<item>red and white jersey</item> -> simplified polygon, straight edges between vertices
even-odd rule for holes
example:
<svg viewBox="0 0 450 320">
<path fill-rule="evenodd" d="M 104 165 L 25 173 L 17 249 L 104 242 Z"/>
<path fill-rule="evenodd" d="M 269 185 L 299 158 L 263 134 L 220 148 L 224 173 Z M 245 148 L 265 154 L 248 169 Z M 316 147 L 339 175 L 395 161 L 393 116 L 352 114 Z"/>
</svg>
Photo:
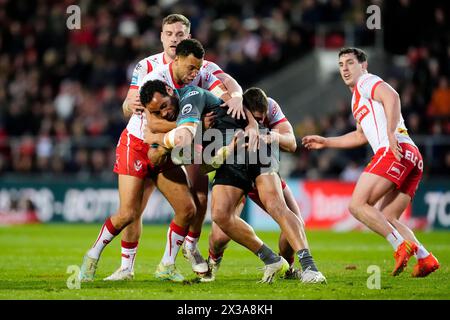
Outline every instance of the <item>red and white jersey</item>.
<svg viewBox="0 0 450 320">
<path fill-rule="evenodd" d="M 173 88 L 177 89 L 186 86 L 184 85 L 180 85 L 175 82 L 173 74 L 173 63 L 161 65 L 154 69 L 143 77 L 138 79 L 137 88 L 138 89 L 149 80 L 159 80 L 163 81 Z M 187 85 L 193 85 L 198 86 L 207 90 L 212 90 L 216 86 L 221 84 L 221 81 L 212 74 L 206 71 L 206 69 L 202 67 L 196 77 Z M 133 114 L 129 121 L 127 128 L 129 133 L 138 138 L 143 140 L 143 130 L 146 124 L 145 114 L 139 115 Z"/>
<path fill-rule="evenodd" d="M 153 80 L 161 80 L 173 88 L 179 89 L 186 85 L 181 85 L 175 82 L 174 78 L 173 69 L 173 62 L 159 67 L 146 75 L 138 85 L 140 87 L 148 81 Z M 197 75 L 188 85 L 192 85 L 197 86 L 203 88 L 207 90 L 211 90 L 218 85 L 222 83 L 217 77 L 212 74 L 208 72 L 202 67 L 199 71 Z"/>
<path fill-rule="evenodd" d="M 283 122 L 288 121 L 278 103 L 273 99 L 269 97 L 267 98 L 268 102 L 268 110 L 266 116 L 264 120 L 264 125 L 271 129 L 276 125 Z"/>
<path fill-rule="evenodd" d="M 379 149 L 383 147 L 389 147 L 389 143 L 387 133 L 387 120 L 382 103 L 374 100 L 374 94 L 376 87 L 384 81 L 378 76 L 371 74 L 363 74 L 358 80 L 353 92 L 352 101 L 352 112 L 355 119 L 361 126 L 364 133 L 368 141 L 372 148 L 374 153 Z M 397 126 L 396 133 L 395 133 L 399 143 L 406 143 L 416 146 L 409 136 L 405 127 L 403 118 L 401 115 Z"/>
<path fill-rule="evenodd" d="M 130 89 L 139 89 L 139 84 L 146 75 L 151 72 L 155 69 L 162 65 L 164 65 L 169 62 L 165 59 L 164 52 L 159 53 L 143 59 L 137 64 L 133 72 L 131 81 L 130 85 Z"/>
<path fill-rule="evenodd" d="M 225 72 L 215 63 L 210 61 L 204 60 L 203 62 L 202 69 L 206 70 L 205 71 L 210 73 L 216 76 L 217 75 Z"/>
</svg>

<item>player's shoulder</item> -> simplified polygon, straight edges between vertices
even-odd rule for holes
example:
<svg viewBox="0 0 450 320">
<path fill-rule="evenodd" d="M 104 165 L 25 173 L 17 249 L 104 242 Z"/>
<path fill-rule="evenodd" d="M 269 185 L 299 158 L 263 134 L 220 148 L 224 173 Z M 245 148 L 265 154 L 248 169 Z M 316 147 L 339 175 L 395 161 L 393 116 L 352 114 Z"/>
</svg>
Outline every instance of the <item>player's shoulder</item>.
<svg viewBox="0 0 450 320">
<path fill-rule="evenodd" d="M 364 74 L 358 79 L 357 86 L 361 88 L 362 88 L 369 85 L 369 86 L 374 84 L 375 83 L 383 80 L 382 78 L 374 74 L 369 73 L 365 73 L 367 74 Z"/>
<path fill-rule="evenodd" d="M 161 53 L 154 54 L 149 56 L 144 59 L 147 61 L 148 61 L 153 64 L 157 64 L 160 65 L 165 64 L 164 59 L 164 52 L 159 52 Z"/>
<path fill-rule="evenodd" d="M 219 73 L 223 73 L 224 71 L 215 63 L 211 61 L 205 60 L 203 61 L 202 70 L 215 75 Z"/>
<path fill-rule="evenodd" d="M 274 99 L 271 97 L 267 97 L 268 105 L 268 111 L 274 115 L 279 112 L 282 111 L 280 106 L 278 102 Z"/>
<path fill-rule="evenodd" d="M 144 58 L 138 62 L 136 68 L 146 68 L 149 72 L 158 67 L 164 64 L 163 59 L 164 61 L 163 52 L 161 52 Z"/>
<path fill-rule="evenodd" d="M 150 80 L 160 80 L 165 82 L 169 84 L 170 86 L 171 80 L 170 82 L 170 77 L 167 66 L 165 65 L 159 65 L 145 75 L 143 79 L 143 83 L 144 83 Z"/>
<path fill-rule="evenodd" d="M 273 107 L 276 106 L 274 107 L 279 107 L 279 105 L 277 101 L 273 98 L 271 97 L 267 97 L 267 99 L 269 107 L 273 106 L 272 107 Z"/>
<path fill-rule="evenodd" d="M 267 118 L 269 122 L 269 125 L 272 126 L 277 123 L 281 121 L 285 121 L 287 120 L 280 106 L 276 100 L 270 97 L 267 97 L 268 103 Z"/>
<path fill-rule="evenodd" d="M 180 100 L 182 100 L 186 99 L 190 97 L 197 96 L 197 95 L 200 96 L 202 95 L 207 91 L 202 88 L 194 85 L 189 85 L 182 88 L 178 89 L 177 90 L 180 96 Z"/>
</svg>

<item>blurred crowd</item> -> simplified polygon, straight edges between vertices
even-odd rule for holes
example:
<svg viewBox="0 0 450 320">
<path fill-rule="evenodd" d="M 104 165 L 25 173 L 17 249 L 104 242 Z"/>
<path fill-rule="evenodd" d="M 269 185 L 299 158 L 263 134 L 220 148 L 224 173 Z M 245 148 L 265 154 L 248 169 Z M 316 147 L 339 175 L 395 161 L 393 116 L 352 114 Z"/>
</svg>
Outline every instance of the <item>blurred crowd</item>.
<svg viewBox="0 0 450 320">
<path fill-rule="evenodd" d="M 206 59 L 216 62 L 239 81 L 244 88 L 313 50 L 317 43 L 317 27 L 324 23 L 332 25 L 344 21 L 354 26 L 356 46 L 373 45 L 373 33 L 365 27 L 367 0 L 323 0 L 285 1 L 189 0 L 182 1 L 172 0 L 110 0 L 50 1 L 0 0 L 0 173 L 39 173 L 48 175 L 73 174 L 80 178 L 111 178 L 116 141 L 128 121 L 123 117 L 121 106 L 127 92 L 133 68 L 140 59 L 162 50 L 159 38 L 162 19 L 169 13 L 182 13 L 190 19 L 192 24 L 191 32 L 206 48 Z M 403 65 L 393 61 L 392 73 L 386 80 L 401 93 L 406 124 L 412 132 L 419 134 L 449 134 L 450 95 L 448 82 L 449 78 L 448 15 L 437 5 L 429 22 L 439 36 L 433 37 L 423 34 L 424 42 L 403 48 L 387 36 L 385 45 L 392 53 L 404 55 L 407 59 Z M 365 150 L 355 150 L 340 158 L 330 151 L 327 156 L 314 156 L 299 150 L 298 163 L 292 175 L 322 177 L 345 175 L 352 176 L 353 172 L 359 170 L 361 164 L 347 159 L 365 159 Z M 346 102 L 341 102 L 337 113 L 317 120 L 307 117 L 295 127 L 299 138 L 306 132 L 331 135 L 350 130 L 353 126 Z M 68 7 L 74 4 L 81 6 L 81 30 L 69 30 L 66 25 Z M 334 48 L 344 46 L 344 40 L 341 29 L 324 37 L 324 46 Z M 411 1 L 401 0 L 395 10 L 407 15 Z M 450 154 L 440 161 L 450 162 Z M 392 38 L 395 28 L 388 33 Z"/>
</svg>

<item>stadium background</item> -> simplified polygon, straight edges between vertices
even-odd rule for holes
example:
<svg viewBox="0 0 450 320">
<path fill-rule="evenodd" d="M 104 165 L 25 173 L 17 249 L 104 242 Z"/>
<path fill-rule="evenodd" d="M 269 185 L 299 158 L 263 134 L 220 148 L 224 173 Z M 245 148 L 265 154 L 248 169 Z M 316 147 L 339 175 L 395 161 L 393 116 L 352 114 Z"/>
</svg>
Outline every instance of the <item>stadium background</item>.
<svg viewBox="0 0 450 320">
<path fill-rule="evenodd" d="M 350 95 L 337 74 L 337 50 L 346 44 L 364 48 L 369 53 L 369 70 L 381 76 L 400 93 L 405 121 L 411 135 L 424 154 L 425 174 L 414 203 L 406 215 L 408 224 L 416 228 L 450 228 L 450 89 L 449 84 L 450 58 L 448 13 L 444 1 L 363 1 L 359 0 L 251 1 L 127 1 L 48 1 L 2 0 L 0 8 L 0 225 L 33 222 L 98 222 L 113 213 L 118 204 L 115 175 L 112 171 L 116 141 L 128 121 L 123 117 L 121 106 L 128 88 L 132 71 L 138 60 L 162 50 L 159 38 L 162 17 L 175 12 L 185 14 L 192 22 L 191 35 L 202 42 L 206 49 L 206 59 L 216 62 L 245 88 L 254 85 L 260 86 L 279 102 L 294 127 L 298 141 L 306 134 L 339 135 L 354 129 L 349 105 Z M 282 156 L 282 171 L 298 200 L 308 227 L 347 230 L 361 227 L 346 210 L 354 182 L 371 156 L 369 147 L 346 151 L 329 150 L 310 152 L 299 146 L 295 154 Z M 170 220 L 171 208 L 158 193 L 154 193 L 144 216 L 144 222 L 166 222 Z M 244 215 L 257 229 L 274 229 L 276 225 L 250 204 Z M 81 7 L 81 30 L 68 30 L 66 8 L 73 3 Z M 367 8 L 371 3 L 381 7 L 381 30 L 367 29 Z"/>
</svg>

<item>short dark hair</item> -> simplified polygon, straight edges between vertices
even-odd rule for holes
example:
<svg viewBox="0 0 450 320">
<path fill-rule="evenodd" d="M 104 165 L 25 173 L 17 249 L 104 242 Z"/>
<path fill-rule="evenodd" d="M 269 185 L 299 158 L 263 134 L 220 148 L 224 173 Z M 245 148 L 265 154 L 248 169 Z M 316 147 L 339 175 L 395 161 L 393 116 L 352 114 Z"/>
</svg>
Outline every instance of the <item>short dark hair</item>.
<svg viewBox="0 0 450 320">
<path fill-rule="evenodd" d="M 205 55 L 205 51 L 202 45 L 198 40 L 194 39 L 187 39 L 183 40 L 177 45 L 176 50 L 176 55 L 178 56 L 182 56 L 186 57 L 190 55 L 191 54 L 193 54 L 195 58 L 199 59 L 203 59 L 204 55 Z"/>
<path fill-rule="evenodd" d="M 164 96 L 168 96 L 167 90 L 166 87 L 166 83 L 160 80 L 152 80 L 145 82 L 145 83 L 140 89 L 140 101 L 145 108 L 146 104 L 150 103 L 153 98 L 154 93 L 157 92 Z"/>
<path fill-rule="evenodd" d="M 163 19 L 162 24 L 163 26 L 167 24 L 173 24 L 179 22 L 183 24 L 187 29 L 188 33 L 190 32 L 191 23 L 190 22 L 188 18 L 183 15 L 179 14 L 170 14 Z"/>
<path fill-rule="evenodd" d="M 354 47 L 343 47 L 339 52 L 338 56 L 339 58 L 343 55 L 345 54 L 349 54 L 353 53 L 356 57 L 359 63 L 366 62 L 367 60 L 367 54 L 362 50 L 358 48 Z"/>
<path fill-rule="evenodd" d="M 265 93 L 262 89 L 255 87 L 251 87 L 244 92 L 243 97 L 243 103 L 251 113 L 252 112 L 256 111 L 257 112 L 267 113 L 268 109 L 268 102 L 267 97 Z"/>
</svg>

